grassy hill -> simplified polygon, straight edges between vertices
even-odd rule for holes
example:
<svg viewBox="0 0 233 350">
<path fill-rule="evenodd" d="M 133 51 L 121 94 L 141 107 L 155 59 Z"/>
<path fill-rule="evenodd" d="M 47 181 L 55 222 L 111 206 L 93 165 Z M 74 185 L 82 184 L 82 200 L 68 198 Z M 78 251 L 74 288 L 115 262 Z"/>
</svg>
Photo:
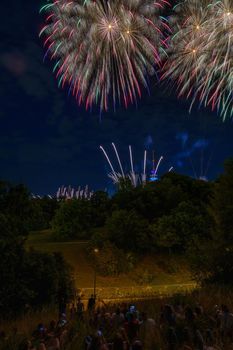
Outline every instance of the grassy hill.
<svg viewBox="0 0 233 350">
<path fill-rule="evenodd" d="M 181 257 L 165 256 L 145 256 L 141 258 L 136 267 L 129 273 L 120 275 L 116 277 L 105 277 L 97 274 L 97 290 L 98 294 L 101 292 L 102 297 L 125 296 L 150 295 L 155 293 L 171 294 L 180 291 L 193 288 L 190 272 L 185 261 Z M 44 231 L 31 233 L 26 244 L 28 248 L 31 247 L 46 252 L 61 252 L 66 260 L 73 267 L 76 288 L 82 290 L 86 296 L 92 293 L 94 277 L 94 269 L 91 265 L 86 254 L 86 249 L 88 242 L 81 241 L 69 242 L 53 242 L 51 232 L 48 230 Z"/>
</svg>

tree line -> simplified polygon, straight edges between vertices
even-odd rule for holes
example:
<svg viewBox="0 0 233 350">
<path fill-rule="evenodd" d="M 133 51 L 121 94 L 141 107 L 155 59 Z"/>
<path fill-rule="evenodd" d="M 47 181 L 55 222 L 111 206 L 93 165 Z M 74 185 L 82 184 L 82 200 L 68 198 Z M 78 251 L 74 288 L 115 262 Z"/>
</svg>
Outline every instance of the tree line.
<svg viewBox="0 0 233 350">
<path fill-rule="evenodd" d="M 34 310 L 50 304 L 59 304 L 69 299 L 73 291 L 73 284 L 71 270 L 64 259 L 59 253 L 49 254 L 36 251 L 32 249 L 28 250 L 25 249 L 25 243 L 30 230 L 36 227 L 42 228 L 47 227 L 54 214 L 57 203 L 49 201 L 45 198 L 39 202 L 31 199 L 29 191 L 22 185 L 13 185 L 7 182 L 1 181 L 0 184 L 0 272 L 1 279 L 0 288 L 0 318 L 3 319 L 14 317 L 28 310 Z"/>
<path fill-rule="evenodd" d="M 114 270 L 118 272 L 118 264 L 127 268 L 127 264 L 118 261 L 120 256 L 129 257 L 129 264 L 133 263 L 131 252 L 137 255 L 151 253 L 184 254 L 191 265 L 195 278 L 203 283 L 212 282 L 232 284 L 233 260 L 233 159 L 228 159 L 224 165 L 224 172 L 214 181 L 209 182 L 174 173 L 165 174 L 158 182 L 150 182 L 143 186 L 133 187 L 127 180 L 123 180 L 115 194 L 110 198 L 105 192 L 96 192 L 90 201 L 80 201 L 74 200 L 62 202 L 56 211 L 51 223 L 56 239 L 90 239 L 90 247 L 97 246 L 103 253 L 103 265 L 106 265 L 106 257 L 115 262 L 112 267 L 109 263 L 110 272 Z"/>
<path fill-rule="evenodd" d="M 13 185 L 5 181 L 0 181 L 0 264 L 1 270 L 0 309 L 3 313 L 10 310 L 14 312 L 23 310 L 27 304 L 34 309 L 52 302 L 57 303 L 62 296 L 68 298 L 72 291 L 72 281 L 70 269 L 60 254 L 48 254 L 25 249 L 25 242 L 30 231 L 50 228 L 53 233 L 53 239 L 61 241 L 84 239 L 89 241 L 89 254 L 92 255 L 93 247 L 98 247 L 100 252 L 97 267 L 105 273 L 104 267 L 108 267 L 107 273 L 116 274 L 133 266 L 135 259 L 142 254 L 183 254 L 187 259 L 197 280 L 203 283 L 210 282 L 228 284 L 232 284 L 233 257 L 233 160 L 226 160 L 223 174 L 216 181 L 207 182 L 174 173 L 165 174 L 158 182 L 150 182 L 143 186 L 132 187 L 130 182 L 123 180 L 115 194 L 110 197 L 106 192 L 96 191 L 90 200 L 80 199 L 58 200 L 45 197 L 41 199 L 33 199 L 24 185 Z"/>
</svg>

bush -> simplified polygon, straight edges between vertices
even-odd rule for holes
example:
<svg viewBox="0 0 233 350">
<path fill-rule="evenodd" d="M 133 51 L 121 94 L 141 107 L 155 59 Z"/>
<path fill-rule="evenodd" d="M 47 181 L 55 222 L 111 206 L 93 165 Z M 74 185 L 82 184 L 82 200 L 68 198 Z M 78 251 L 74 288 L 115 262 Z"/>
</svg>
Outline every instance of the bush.
<svg viewBox="0 0 233 350">
<path fill-rule="evenodd" d="M 210 237 L 211 220 L 209 215 L 205 207 L 200 205 L 195 207 L 191 202 L 181 202 L 175 209 L 171 211 L 170 215 L 165 215 L 158 219 L 151 227 L 154 234 L 154 240 L 156 245 L 160 248 L 172 249 L 174 250 L 185 251 L 189 245 L 192 245 L 194 240 L 195 240 L 199 237 L 206 238 Z"/>
<path fill-rule="evenodd" d="M 52 221 L 52 227 L 55 234 L 55 238 L 58 240 L 83 239 L 89 238 L 90 229 L 92 225 L 91 209 L 90 202 L 86 200 L 69 200 L 62 203 L 60 207 L 57 211 L 53 220 Z"/>
<path fill-rule="evenodd" d="M 8 239 L 0 239 L 0 259 L 1 273 L 0 296 L 0 317 L 4 319 L 14 316 L 23 312 L 29 308 L 37 309 L 49 304 L 56 304 L 61 298 L 69 299 L 73 290 L 71 274 L 71 270 L 60 254 L 53 254 L 43 253 L 32 250 L 28 252 L 24 249 L 24 241 L 17 239 Z"/>
<path fill-rule="evenodd" d="M 129 211 L 125 210 L 118 210 L 112 213 L 112 217 L 108 219 L 106 227 L 108 232 L 110 241 L 114 243 L 117 247 L 122 249 L 126 251 L 141 252 L 151 250 L 152 246 L 152 237 L 151 233 L 149 229 L 148 221 L 140 216 L 133 210 Z"/>
<path fill-rule="evenodd" d="M 89 244 L 88 253 L 90 257 L 92 262 L 95 266 L 100 274 L 107 276 L 111 276 L 118 275 L 121 273 L 126 273 L 134 267 L 135 259 L 133 255 L 129 253 L 125 255 L 124 251 L 116 247 L 115 245 L 108 241 L 105 241 L 102 245 L 98 250 L 98 253 L 95 253 L 93 244 Z"/>
<path fill-rule="evenodd" d="M 210 204 L 210 211 L 212 218 L 214 224 L 211 231 L 211 236 L 209 240 L 204 240 L 199 237 L 193 245 L 189 247 L 190 259 L 194 273 L 197 279 L 203 283 L 207 282 L 231 285 L 233 284 L 232 278 L 233 270 L 233 188 L 233 161 L 232 159 L 225 162 L 225 171 L 215 183 L 213 194 Z"/>
<path fill-rule="evenodd" d="M 139 269 L 135 272 L 134 278 L 133 278 L 136 283 L 140 285 L 147 285 L 153 283 L 155 280 L 155 275 L 151 273 L 146 269 L 141 269 L 143 268 Z"/>
</svg>

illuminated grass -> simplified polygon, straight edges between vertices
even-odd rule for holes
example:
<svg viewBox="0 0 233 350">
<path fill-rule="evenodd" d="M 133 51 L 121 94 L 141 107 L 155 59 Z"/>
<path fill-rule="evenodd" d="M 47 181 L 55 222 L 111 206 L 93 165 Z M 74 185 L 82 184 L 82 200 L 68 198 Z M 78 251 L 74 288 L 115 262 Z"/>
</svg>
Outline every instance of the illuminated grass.
<svg viewBox="0 0 233 350">
<path fill-rule="evenodd" d="M 191 278 L 187 265 L 182 257 L 166 256 L 146 256 L 142 257 L 135 268 L 127 274 L 122 274 L 116 277 L 106 277 L 97 275 L 97 287 L 103 298 L 113 298 L 135 296 L 133 297 L 157 295 L 163 292 L 165 294 L 172 294 L 178 292 L 185 291 L 190 288 Z M 30 235 L 27 243 L 27 247 L 32 247 L 39 250 L 47 252 L 52 252 L 56 251 L 61 252 L 68 263 L 73 267 L 75 280 L 77 289 L 82 289 L 85 296 L 89 296 L 92 292 L 94 271 L 86 255 L 87 242 L 51 242 L 51 231 L 44 231 L 40 233 L 34 233 Z M 151 280 L 148 281 L 148 276 L 151 276 Z"/>
</svg>

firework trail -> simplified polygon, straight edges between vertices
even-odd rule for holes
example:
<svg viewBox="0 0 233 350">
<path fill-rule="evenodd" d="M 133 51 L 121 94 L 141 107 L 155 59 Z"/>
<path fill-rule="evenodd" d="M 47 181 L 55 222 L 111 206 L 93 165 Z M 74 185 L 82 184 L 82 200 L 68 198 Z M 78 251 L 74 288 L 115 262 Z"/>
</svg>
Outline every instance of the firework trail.
<svg viewBox="0 0 233 350">
<path fill-rule="evenodd" d="M 68 84 L 70 93 L 75 96 L 79 104 L 85 104 L 87 110 L 94 105 L 99 105 L 101 110 L 107 110 L 110 102 L 115 106 L 122 101 L 126 108 L 131 103 L 136 103 L 138 97 L 141 97 L 141 86 L 148 88 L 147 75 L 154 75 L 161 62 L 160 57 L 166 46 L 166 39 L 162 32 L 163 28 L 167 33 L 169 29 L 166 19 L 159 15 L 164 7 L 169 4 L 168 0 L 54 0 L 42 7 L 40 11 L 46 14 L 45 19 L 45 25 L 39 34 L 45 37 L 44 45 L 46 49 L 45 59 L 48 55 L 55 60 L 54 71 L 58 80 L 58 85 L 62 87 Z"/>
<path fill-rule="evenodd" d="M 134 185 L 135 188 L 137 185 L 138 178 L 137 177 L 134 170 L 133 160 L 132 149 L 131 145 L 129 145 L 129 153 L 130 157 L 131 173 L 129 175 L 131 179 L 131 183 L 135 184 Z"/>
<path fill-rule="evenodd" d="M 79 186 L 77 190 L 76 190 L 70 186 L 66 187 L 62 186 L 58 188 L 55 198 L 58 200 L 66 199 L 64 200 L 73 199 L 85 199 L 90 200 L 94 193 L 93 191 L 90 191 L 88 185 L 86 185 L 83 189 Z"/>
<path fill-rule="evenodd" d="M 131 172 L 134 173 L 133 158 L 132 153 L 132 149 L 131 145 L 129 145 L 129 149 L 130 159 L 131 168 Z"/>
<path fill-rule="evenodd" d="M 144 153 L 144 158 L 143 167 L 142 182 L 145 183 L 146 183 L 146 171 L 147 157 L 147 150 L 145 150 Z"/>
<path fill-rule="evenodd" d="M 117 174 L 114 169 L 111 161 L 110 160 L 110 159 L 107 153 L 103 147 L 104 146 L 100 146 L 100 148 L 104 155 L 110 167 L 112 172 L 111 173 L 112 177 L 116 178 L 114 179 L 117 180 L 117 176 L 118 178 Z"/>
<path fill-rule="evenodd" d="M 159 167 L 164 157 L 162 156 L 161 156 L 158 162 L 155 170 L 155 174 L 157 175 Z"/>
<path fill-rule="evenodd" d="M 104 148 L 101 145 L 100 147 L 112 171 L 107 175 L 113 182 L 113 184 L 120 186 L 129 180 L 132 186 L 136 187 L 141 184 L 145 185 L 147 181 L 147 175 L 146 171 L 147 161 L 147 150 L 144 151 L 143 168 L 143 174 L 137 174 L 134 169 L 133 160 L 133 154 L 131 144 L 129 146 L 130 172 L 124 172 L 119 154 L 116 147 L 114 143 L 112 143 L 112 146 L 117 158 L 117 161 L 121 172 L 116 172 L 108 155 Z M 158 179 L 158 171 L 161 163 L 164 158 L 162 155 L 157 162 L 153 159 L 153 169 L 148 177 L 150 181 L 155 181 L 152 179 Z M 169 172 L 173 171 L 173 167 L 170 167 L 168 171 Z"/>
<path fill-rule="evenodd" d="M 233 39 L 233 4 L 232 0 L 187 0 L 182 2 L 174 7 L 176 14 L 170 18 L 170 23 L 173 28 L 173 35 L 170 39 L 170 47 L 168 50 L 168 59 L 164 67 L 164 73 L 162 79 L 167 78 L 172 80 L 177 89 L 179 96 L 191 97 L 191 109 L 194 102 L 199 100 L 200 105 L 211 106 L 212 110 L 217 109 L 224 120 L 228 117 L 232 117 L 233 113 Z"/>
<path fill-rule="evenodd" d="M 141 181 L 140 176 L 134 172 L 133 159 L 132 148 L 129 144 L 129 150 L 130 164 L 131 170 L 129 173 L 125 174 L 119 154 L 116 147 L 114 143 L 112 143 L 112 146 L 118 162 L 120 168 L 120 172 L 116 172 L 108 155 L 104 148 L 101 145 L 100 147 L 111 169 L 111 171 L 108 175 L 108 176 L 113 182 L 113 184 L 120 185 L 122 181 L 127 181 L 127 179 L 129 180 L 133 187 L 137 187 L 137 186 Z"/>
<path fill-rule="evenodd" d="M 119 154 L 116 147 L 114 143 L 112 143 L 113 148 L 115 152 L 117 158 L 121 171 L 122 177 L 124 178 L 125 177 L 121 161 L 119 155 Z"/>
<path fill-rule="evenodd" d="M 192 143 L 188 142 L 190 138 L 188 134 L 185 131 L 184 133 L 180 133 L 176 135 L 176 139 L 180 141 L 182 146 L 182 151 L 175 155 L 174 160 L 179 167 L 183 167 L 184 161 L 189 160 L 193 174 L 194 179 L 207 179 L 208 172 L 210 166 L 214 152 L 213 148 L 210 152 L 209 145 L 210 147 L 211 143 L 208 139 L 202 138 L 192 141 Z"/>
</svg>

